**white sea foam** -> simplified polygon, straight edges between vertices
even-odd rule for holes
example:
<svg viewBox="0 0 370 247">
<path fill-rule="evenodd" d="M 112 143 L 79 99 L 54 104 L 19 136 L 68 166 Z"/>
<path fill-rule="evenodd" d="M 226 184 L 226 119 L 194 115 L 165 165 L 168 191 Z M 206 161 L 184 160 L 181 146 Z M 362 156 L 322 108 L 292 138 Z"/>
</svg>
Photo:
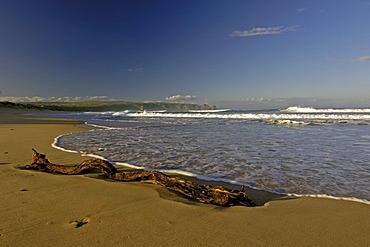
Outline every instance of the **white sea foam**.
<svg viewBox="0 0 370 247">
<path fill-rule="evenodd" d="M 232 110 L 230 109 L 217 109 L 215 110 L 189 110 L 189 112 L 194 113 L 212 113 L 223 112 L 227 112 Z"/>
<path fill-rule="evenodd" d="M 126 115 L 130 112 L 126 111 L 122 111 L 124 112 L 116 112 L 112 113 L 112 116 L 128 116 Z"/>
<path fill-rule="evenodd" d="M 310 107 L 303 107 L 297 106 L 293 106 L 285 109 L 281 110 L 283 112 L 287 112 L 306 113 L 370 113 L 370 109 L 369 108 L 357 109 L 348 109 L 350 108 L 344 109 L 338 109 L 340 108 L 334 109 L 317 109 Z"/>
<path fill-rule="evenodd" d="M 110 161 L 102 156 L 97 155 L 89 153 L 82 153 L 81 156 L 86 157 L 90 157 L 104 160 L 110 162 Z"/>
<path fill-rule="evenodd" d="M 370 205 L 370 201 L 364 199 L 360 199 L 353 197 L 339 197 L 323 194 L 303 194 L 287 193 L 288 196 L 303 197 L 319 198 L 323 198 L 337 200 L 351 201 L 354 202 L 363 203 L 369 205 Z"/>
<path fill-rule="evenodd" d="M 166 110 L 158 110 L 154 111 L 144 110 L 144 112 L 148 112 L 159 113 L 164 113 L 168 111 Z"/>
<path fill-rule="evenodd" d="M 309 107 L 300 107 L 294 106 L 272 113 L 268 113 L 234 112 L 229 109 L 211 110 L 192 110 L 188 112 L 183 112 L 151 111 L 131 112 L 127 111 L 111 112 L 113 111 L 95 113 L 91 112 L 83 113 L 88 115 L 107 116 L 111 116 L 115 118 L 119 117 L 130 118 L 187 118 L 210 119 L 229 119 L 262 120 L 282 120 L 282 122 L 286 120 L 331 120 L 335 121 L 346 120 L 370 120 L 370 109 L 317 109 Z M 90 125 L 95 127 L 110 128 L 106 126 L 94 125 L 90 123 Z"/>
<path fill-rule="evenodd" d="M 79 153 L 79 152 L 74 150 L 70 150 L 63 148 L 59 146 L 58 145 L 59 139 L 64 136 L 72 134 L 72 133 L 68 134 L 63 134 L 56 137 L 54 139 L 53 143 L 51 145 L 53 148 L 58 149 L 65 152 L 75 153 Z"/>
<path fill-rule="evenodd" d="M 77 115 L 82 115 L 80 114 L 89 115 L 111 115 L 115 113 L 114 111 L 108 111 L 104 112 L 89 112 L 77 113 Z"/>
<path fill-rule="evenodd" d="M 140 166 L 136 165 L 133 165 L 128 163 L 118 162 L 113 163 L 116 165 L 124 166 L 129 168 L 138 169 L 142 170 L 143 168 L 145 171 L 145 167 Z"/>
<path fill-rule="evenodd" d="M 253 120 L 260 119 L 264 120 L 269 119 L 277 119 L 281 120 L 294 119 L 310 119 L 333 120 L 370 120 L 370 114 L 302 114 L 298 113 L 294 114 L 290 113 L 289 114 L 277 113 L 237 113 L 223 114 L 203 113 L 205 114 L 197 113 L 155 113 L 144 112 L 140 113 L 130 113 L 126 116 L 133 117 L 147 117 L 170 118 L 193 118 L 216 119 L 249 119 Z"/>
<path fill-rule="evenodd" d="M 93 124 L 91 123 L 85 122 L 85 125 L 90 126 L 96 128 L 106 129 L 110 130 L 121 129 L 121 128 L 114 127 L 110 127 L 102 125 Z"/>
</svg>

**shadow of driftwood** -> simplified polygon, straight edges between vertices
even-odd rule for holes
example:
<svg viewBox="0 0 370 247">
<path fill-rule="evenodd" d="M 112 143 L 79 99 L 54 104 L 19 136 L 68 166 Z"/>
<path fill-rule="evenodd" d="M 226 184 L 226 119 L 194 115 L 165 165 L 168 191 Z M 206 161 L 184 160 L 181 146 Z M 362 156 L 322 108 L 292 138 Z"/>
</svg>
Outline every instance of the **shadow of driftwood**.
<svg viewBox="0 0 370 247">
<path fill-rule="evenodd" d="M 291 200 L 296 199 L 296 197 L 279 194 L 262 190 L 255 189 L 247 187 L 244 187 L 245 192 L 258 206 L 262 206 L 269 202 L 273 201 L 284 200 Z M 162 199 L 169 200 L 190 205 L 199 205 L 203 203 L 201 203 L 185 196 L 180 193 L 173 191 L 167 189 L 163 187 L 159 187 L 155 189 L 159 195 Z M 218 181 L 208 181 L 199 179 L 194 177 L 190 177 L 182 175 L 176 174 L 167 174 L 174 177 L 179 177 L 196 183 L 201 185 L 222 186 L 234 190 L 240 190 L 242 186 L 229 183 Z M 95 171 L 83 176 L 95 179 L 104 180 L 109 182 L 118 183 L 122 183 L 115 180 L 110 179 L 103 175 L 99 171 Z M 134 169 L 120 169 L 120 172 L 128 172 L 139 171 Z"/>
<path fill-rule="evenodd" d="M 296 199 L 296 197 L 270 192 L 262 190 L 255 189 L 247 187 L 243 187 L 243 190 L 244 188 L 246 194 L 258 205 L 256 206 L 262 206 L 269 202 L 273 201 L 282 200 L 289 200 Z M 176 176 L 181 178 L 195 182 L 202 185 L 205 184 L 213 186 L 222 186 L 229 189 L 236 190 L 241 190 L 242 186 L 240 185 L 228 183 L 220 181 L 210 181 L 202 180 L 197 178 L 184 176 L 182 175 L 177 175 L 176 173 Z M 175 192 L 170 192 L 173 193 Z"/>
</svg>

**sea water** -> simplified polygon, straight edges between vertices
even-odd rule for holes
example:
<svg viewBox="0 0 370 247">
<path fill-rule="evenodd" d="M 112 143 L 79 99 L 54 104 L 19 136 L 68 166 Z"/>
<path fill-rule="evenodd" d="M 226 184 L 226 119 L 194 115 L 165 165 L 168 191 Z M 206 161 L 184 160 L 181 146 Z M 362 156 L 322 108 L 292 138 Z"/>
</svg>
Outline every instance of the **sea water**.
<svg viewBox="0 0 370 247">
<path fill-rule="evenodd" d="M 360 201 L 370 203 L 370 109 L 320 109 L 297 107 L 290 107 L 282 110 L 246 111 L 220 110 L 216 111 L 167 112 L 163 111 L 157 112 L 94 112 L 59 114 L 59 116 L 83 120 L 92 127 L 91 131 L 67 134 L 56 138 L 54 147 L 70 151 L 80 152 L 86 155 L 99 156 L 117 164 L 124 164 L 149 170 L 170 171 L 184 174 L 204 179 L 229 182 L 284 194 L 291 194 L 299 196 L 322 196 Z"/>
</svg>

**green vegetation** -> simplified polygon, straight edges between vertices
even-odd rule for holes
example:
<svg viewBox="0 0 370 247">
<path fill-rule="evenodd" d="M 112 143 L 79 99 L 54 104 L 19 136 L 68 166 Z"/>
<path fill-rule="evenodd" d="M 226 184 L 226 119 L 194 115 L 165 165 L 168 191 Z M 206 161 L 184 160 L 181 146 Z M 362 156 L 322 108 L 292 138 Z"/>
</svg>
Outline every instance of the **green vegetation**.
<svg viewBox="0 0 370 247">
<path fill-rule="evenodd" d="M 110 102 L 90 101 L 84 102 L 42 102 L 22 103 L 0 102 L 0 108 L 25 109 L 49 110 L 58 111 L 93 111 L 97 112 L 108 111 L 126 111 L 124 110 L 139 111 L 145 110 L 154 111 L 160 110 L 175 111 L 200 110 L 212 110 L 217 108 L 214 106 L 210 106 L 206 104 L 201 105 L 197 104 L 174 103 L 158 102 L 137 102 L 115 101 Z"/>
</svg>

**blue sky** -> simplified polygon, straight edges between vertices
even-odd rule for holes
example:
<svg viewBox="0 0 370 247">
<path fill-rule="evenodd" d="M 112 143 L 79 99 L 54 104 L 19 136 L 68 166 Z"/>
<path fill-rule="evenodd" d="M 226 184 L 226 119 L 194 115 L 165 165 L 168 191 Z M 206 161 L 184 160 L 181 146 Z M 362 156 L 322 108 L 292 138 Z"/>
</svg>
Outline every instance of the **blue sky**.
<svg viewBox="0 0 370 247">
<path fill-rule="evenodd" d="M 0 1 L 0 99 L 12 97 L 38 97 L 46 100 L 62 98 L 67 99 L 89 99 L 96 96 L 106 96 L 99 99 L 148 100 L 186 100 L 248 107 L 253 105 L 296 104 L 347 104 L 369 106 L 370 99 L 370 1 L 271 1 L 224 1 L 218 0 L 210 1 L 194 0 L 180 1 L 173 0 L 163 1 L 100 1 L 94 0 L 76 1 L 25 1 Z"/>
</svg>

